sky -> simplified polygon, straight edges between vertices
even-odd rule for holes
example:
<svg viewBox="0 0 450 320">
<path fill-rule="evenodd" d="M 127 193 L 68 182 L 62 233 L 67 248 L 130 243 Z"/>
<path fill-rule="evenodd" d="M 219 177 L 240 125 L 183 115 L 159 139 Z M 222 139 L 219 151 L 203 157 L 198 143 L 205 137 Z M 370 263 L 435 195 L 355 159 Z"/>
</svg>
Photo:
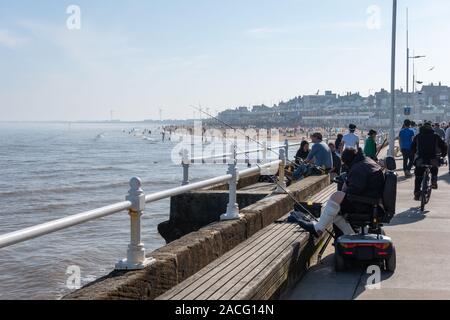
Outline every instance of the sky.
<svg viewBox="0 0 450 320">
<path fill-rule="evenodd" d="M 113 118 L 124 120 L 159 119 L 159 109 L 166 120 L 198 117 L 193 106 L 207 108 L 213 113 L 233 107 L 261 104 L 271 105 L 301 95 L 331 90 L 340 94 L 350 91 L 366 95 L 382 88 L 390 89 L 390 66 L 392 1 L 388 0 L 305 0 L 73 0 L 69 1 L 59 0 L 0 0 L 0 121 L 109 120 L 113 109 Z M 450 2 L 446 0 L 399 0 L 397 44 L 397 88 L 406 88 L 406 6 L 410 17 L 410 47 L 417 54 L 428 55 L 425 59 L 417 60 L 418 80 L 450 85 L 449 41 L 450 27 Z M 73 4 L 80 9 L 79 17 L 66 10 Z"/>
</svg>

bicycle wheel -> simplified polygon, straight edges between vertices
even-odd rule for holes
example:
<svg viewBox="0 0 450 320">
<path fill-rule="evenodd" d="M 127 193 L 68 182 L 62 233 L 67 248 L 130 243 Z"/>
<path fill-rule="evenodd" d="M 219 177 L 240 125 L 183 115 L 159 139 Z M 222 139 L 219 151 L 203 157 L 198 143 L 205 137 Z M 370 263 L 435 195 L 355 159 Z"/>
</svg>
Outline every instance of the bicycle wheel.
<svg viewBox="0 0 450 320">
<path fill-rule="evenodd" d="M 429 175 L 427 171 L 426 171 L 423 178 L 421 189 L 421 211 L 424 212 L 425 210 L 425 206 L 428 202 L 429 200 L 428 196 L 429 194 L 428 187 L 429 181 Z M 428 198 L 428 201 L 427 199 Z"/>
</svg>

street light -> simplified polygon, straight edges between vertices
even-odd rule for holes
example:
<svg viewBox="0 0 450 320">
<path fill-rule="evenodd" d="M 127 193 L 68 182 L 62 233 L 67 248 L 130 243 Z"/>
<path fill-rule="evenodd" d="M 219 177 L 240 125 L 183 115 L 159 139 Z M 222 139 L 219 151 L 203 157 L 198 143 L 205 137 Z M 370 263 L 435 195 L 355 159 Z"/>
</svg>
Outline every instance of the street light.
<svg viewBox="0 0 450 320">
<path fill-rule="evenodd" d="M 407 25 L 406 32 L 407 30 L 406 38 L 407 54 L 406 83 L 406 103 L 408 108 L 409 106 L 409 81 L 410 77 L 409 75 L 410 63 L 410 59 L 414 60 L 413 61 L 413 93 L 415 93 L 416 84 L 415 79 L 414 63 L 415 59 L 425 58 L 427 56 L 423 55 L 416 55 L 410 56 L 409 39 L 409 14 L 408 7 L 406 12 L 407 16 L 406 17 Z M 413 103 L 414 105 L 414 100 Z"/>
<path fill-rule="evenodd" d="M 391 64 L 391 123 L 389 145 L 389 155 L 394 157 L 395 139 L 395 76 L 396 54 L 396 31 L 397 9 L 397 0 L 393 0 L 393 9 L 392 32 L 392 41 Z"/>
</svg>

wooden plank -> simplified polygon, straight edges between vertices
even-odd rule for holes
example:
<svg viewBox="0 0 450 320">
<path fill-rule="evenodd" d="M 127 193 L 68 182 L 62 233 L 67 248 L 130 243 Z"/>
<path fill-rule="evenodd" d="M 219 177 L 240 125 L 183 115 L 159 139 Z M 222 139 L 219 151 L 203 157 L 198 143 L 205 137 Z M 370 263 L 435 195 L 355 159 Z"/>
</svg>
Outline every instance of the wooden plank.
<svg viewBox="0 0 450 320">
<path fill-rule="evenodd" d="M 291 239 L 293 232 L 297 226 L 290 225 L 283 233 L 281 237 L 278 235 L 264 242 L 248 255 L 242 256 L 237 260 L 225 268 L 221 269 L 219 273 L 217 273 L 215 277 L 209 280 L 186 298 L 190 300 L 203 300 L 207 299 L 216 292 L 223 289 L 230 281 L 231 282 L 231 286 L 236 282 L 232 280 L 241 275 L 245 276 L 245 274 L 255 267 L 254 263 L 256 259 L 259 263 L 271 255 L 275 248 L 282 246 L 284 242 Z"/>
<path fill-rule="evenodd" d="M 234 292 L 238 292 L 244 288 L 248 287 L 251 280 L 258 274 L 269 266 L 282 253 L 287 250 L 302 237 L 303 233 L 299 233 L 300 229 L 298 226 L 295 231 L 293 230 L 282 236 L 282 241 L 280 241 L 268 248 L 264 248 L 265 252 L 261 255 L 257 253 L 250 259 L 252 259 L 244 268 L 240 268 L 240 271 L 226 282 L 221 285 L 219 290 L 218 290 L 213 294 L 207 297 L 205 296 L 198 298 L 204 298 L 210 300 L 218 300 L 225 295 L 230 296 L 234 295 Z"/>
<path fill-rule="evenodd" d="M 175 298 L 175 296 L 180 294 L 184 291 L 189 291 L 189 287 L 199 279 L 204 277 L 213 276 L 214 274 L 209 275 L 209 273 L 213 272 L 217 266 L 222 265 L 226 261 L 230 262 L 235 260 L 239 255 L 251 250 L 254 244 L 259 242 L 265 238 L 271 235 L 279 226 L 273 224 L 266 228 L 262 230 L 257 233 L 247 241 L 239 245 L 234 249 L 230 251 L 225 254 L 220 258 L 214 261 L 194 275 L 190 277 L 157 299 L 171 299 Z"/>
<path fill-rule="evenodd" d="M 181 299 L 193 299 L 196 295 L 201 293 L 213 283 L 215 282 L 218 275 L 220 273 L 224 270 L 231 270 L 235 269 L 237 265 L 241 264 L 246 258 L 254 253 L 255 249 L 266 244 L 274 241 L 278 236 L 277 230 L 283 226 L 274 224 L 270 233 L 265 232 L 261 232 L 259 240 L 250 243 L 246 242 L 243 243 L 246 250 L 233 250 L 229 252 L 229 254 L 218 259 L 214 265 L 209 265 L 203 270 L 205 274 L 198 274 L 199 276 L 188 286 L 182 285 L 185 287 L 178 294 L 174 295 L 172 299 L 180 300 Z"/>
<path fill-rule="evenodd" d="M 289 279 L 290 269 L 293 259 L 300 259 L 300 263 L 305 263 L 305 272 L 307 268 L 306 264 L 309 259 L 305 255 L 305 251 L 299 251 L 297 255 L 294 256 L 296 250 L 304 249 L 311 238 L 307 237 L 300 243 L 298 248 L 292 248 L 291 252 L 284 252 L 278 263 L 278 268 L 274 268 L 269 274 L 261 274 L 259 278 L 255 278 L 253 281 L 260 284 L 258 291 L 251 294 L 246 295 L 244 291 L 239 292 L 232 300 L 266 300 L 272 298 L 276 291 L 284 285 Z M 322 240 L 315 240 L 313 252 L 317 252 L 323 245 L 323 237 Z M 274 260 L 273 264 L 277 264 Z"/>
<path fill-rule="evenodd" d="M 292 256 L 293 248 L 300 245 L 302 243 L 304 243 L 305 239 L 310 238 L 303 232 L 299 233 L 282 247 L 277 248 L 264 263 L 257 266 L 247 273 L 243 275 L 236 285 L 219 297 L 216 296 L 213 298 L 227 300 L 236 299 L 235 296 L 244 296 L 248 299 L 257 292 L 262 284 L 262 282 L 257 279 L 265 279 L 265 281 L 270 281 L 269 275 L 278 271 L 278 261 L 288 258 L 289 262 Z"/>
</svg>

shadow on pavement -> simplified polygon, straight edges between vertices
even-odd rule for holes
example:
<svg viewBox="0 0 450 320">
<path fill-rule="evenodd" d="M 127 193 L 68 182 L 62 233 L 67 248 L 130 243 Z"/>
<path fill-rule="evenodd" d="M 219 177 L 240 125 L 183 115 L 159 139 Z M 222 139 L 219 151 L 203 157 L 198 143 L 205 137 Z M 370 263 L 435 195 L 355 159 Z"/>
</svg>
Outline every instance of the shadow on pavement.
<svg viewBox="0 0 450 320">
<path fill-rule="evenodd" d="M 360 280 L 358 288 L 356 288 L 353 298 L 353 300 L 355 300 L 366 291 L 369 290 L 374 290 L 367 287 L 372 284 L 374 280 L 369 278 L 372 274 L 363 273 Z M 383 283 L 383 282 L 387 280 L 393 276 L 395 274 L 392 272 L 382 271 L 380 277 L 380 285 L 382 289 Z"/>
<path fill-rule="evenodd" d="M 448 172 L 447 174 L 440 176 L 438 180 L 440 182 L 444 182 L 448 184 L 450 184 L 450 175 Z"/>
<path fill-rule="evenodd" d="M 398 179 L 399 184 L 401 182 L 408 181 L 412 179 L 413 179 L 413 177 L 399 176 Z"/>
<path fill-rule="evenodd" d="M 392 226 L 410 224 L 418 222 L 423 220 L 426 219 L 426 215 L 418 208 L 411 208 L 411 209 L 395 215 L 393 219 L 389 225 L 386 226 Z"/>
</svg>

